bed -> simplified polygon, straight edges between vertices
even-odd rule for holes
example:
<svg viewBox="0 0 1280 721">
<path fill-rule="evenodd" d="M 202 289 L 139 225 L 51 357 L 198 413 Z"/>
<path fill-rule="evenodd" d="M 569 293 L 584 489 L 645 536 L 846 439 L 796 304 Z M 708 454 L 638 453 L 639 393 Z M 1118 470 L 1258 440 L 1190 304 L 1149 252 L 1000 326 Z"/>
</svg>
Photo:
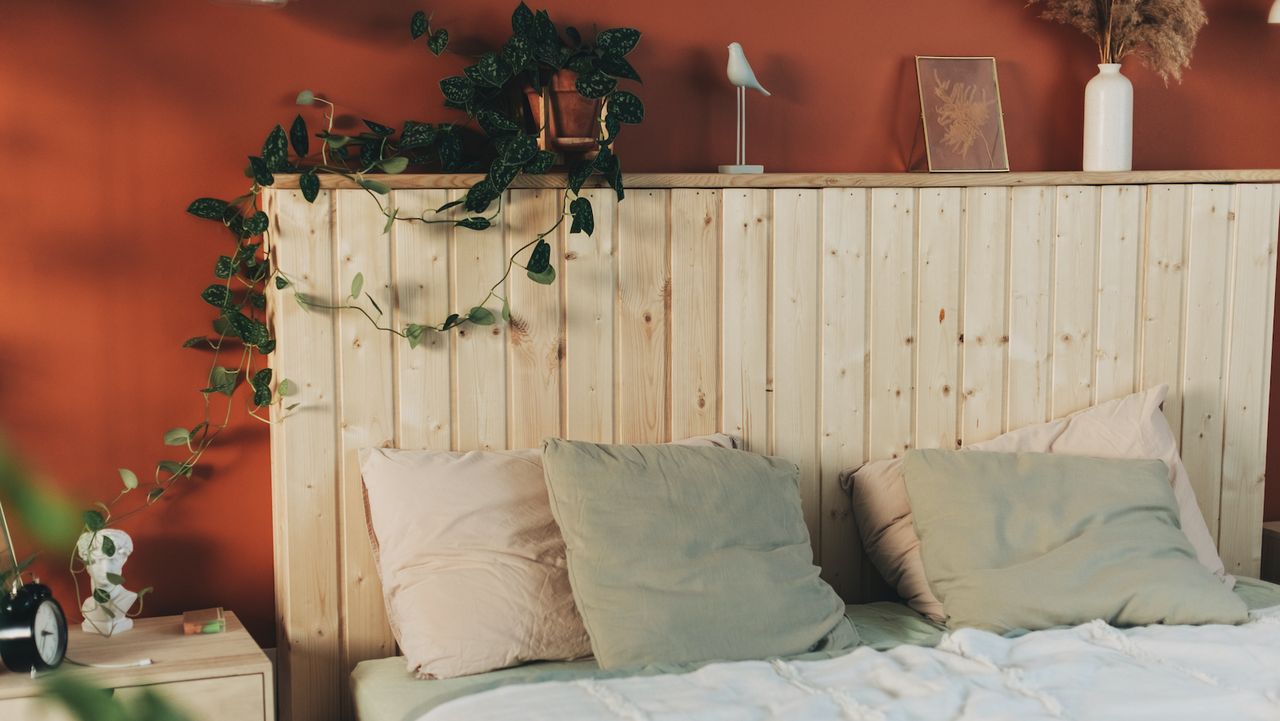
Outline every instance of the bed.
<svg viewBox="0 0 1280 721">
<path fill-rule="evenodd" d="M 1256 577 L 1259 562 L 1280 171 L 1203 171 L 1170 173 L 820 176 L 633 176 L 623 204 L 593 188 L 598 231 L 590 238 L 562 233 L 551 238 L 561 280 L 549 289 L 520 282 L 510 284 L 514 323 L 438 336 L 413 352 L 353 314 L 309 313 L 279 294 L 270 301 L 280 348 L 272 360 L 277 376 L 295 380 L 299 407 L 272 428 L 282 714 L 297 721 L 359 717 L 365 721 L 415 718 L 440 699 L 542 674 L 592 674 L 590 663 L 526 667 L 459 682 L 407 682 L 389 627 L 368 538 L 357 454 L 362 447 L 528 448 L 550 435 L 604 442 L 661 442 L 720 430 L 744 438 L 750 450 L 783 456 L 799 465 L 802 511 L 824 579 L 847 601 L 859 631 L 889 648 L 905 626 L 913 649 L 939 630 L 896 606 L 862 606 L 891 594 L 863 557 L 839 473 L 868 460 L 896 456 L 911 448 L 955 448 L 1164 382 L 1171 389 L 1163 408 L 1195 483 L 1195 496 L 1230 574 Z M 339 302 L 357 272 L 396 325 L 439 316 L 482 294 L 511 247 L 558 212 L 557 180 L 549 176 L 510 191 L 502 225 L 483 234 L 398 224 L 388 236 L 366 193 L 333 180 L 310 205 L 284 179 L 265 194 L 273 254 L 301 291 L 323 301 Z M 407 212 L 443 205 L 474 179 L 463 176 L 397 176 L 392 202 Z M 1273 588 L 1245 584 L 1254 606 L 1266 606 Z"/>
</svg>

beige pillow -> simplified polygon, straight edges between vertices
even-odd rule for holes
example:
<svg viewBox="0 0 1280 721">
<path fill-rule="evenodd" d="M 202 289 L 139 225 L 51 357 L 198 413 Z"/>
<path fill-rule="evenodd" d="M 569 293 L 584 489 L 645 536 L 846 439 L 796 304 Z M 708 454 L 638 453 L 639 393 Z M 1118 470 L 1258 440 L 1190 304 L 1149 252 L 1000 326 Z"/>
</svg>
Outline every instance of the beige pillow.
<svg viewBox="0 0 1280 721">
<path fill-rule="evenodd" d="M 448 678 L 486 672 L 535 660 L 562 660 L 590 656 L 590 643 L 574 601 L 567 572 L 565 544 L 550 509 L 540 450 L 456 452 L 385 449 L 362 449 L 361 462 L 371 540 L 382 584 L 389 622 L 411 672 L 422 678 Z M 715 435 L 683 441 L 691 445 L 739 447 L 731 436 Z"/>
<path fill-rule="evenodd" d="M 1166 463 L 1177 502 L 1181 526 L 1202 565 L 1230 586 L 1235 579 L 1227 574 L 1199 508 L 1187 472 L 1178 454 L 1176 440 L 1160 408 L 1168 389 L 1163 385 L 1098 405 L 1060 419 L 1011 431 L 994 439 L 969 445 L 965 449 L 1010 453 L 1023 452 L 1050 453 L 1124 459 L 1159 459 Z M 943 606 L 931 591 L 926 578 L 903 474 L 903 462 L 901 458 L 872 461 L 844 475 L 844 482 L 852 493 L 852 509 L 867 555 L 885 579 L 913 609 L 936 620 L 946 619 Z"/>
</svg>

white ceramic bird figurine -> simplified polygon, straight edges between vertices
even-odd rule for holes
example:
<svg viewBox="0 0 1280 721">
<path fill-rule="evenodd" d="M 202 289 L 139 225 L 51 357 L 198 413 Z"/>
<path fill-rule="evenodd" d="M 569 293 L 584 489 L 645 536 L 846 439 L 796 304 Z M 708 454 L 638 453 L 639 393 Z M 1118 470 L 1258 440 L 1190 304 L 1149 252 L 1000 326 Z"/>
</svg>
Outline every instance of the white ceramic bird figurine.
<svg viewBox="0 0 1280 721">
<path fill-rule="evenodd" d="M 734 85 L 737 101 L 737 117 L 735 155 L 735 164 L 719 166 L 719 173 L 763 173 L 763 165 L 750 165 L 746 163 L 746 89 L 750 88 L 758 91 L 767 97 L 771 94 L 760 84 L 745 55 L 742 46 L 737 42 L 731 42 L 728 46 L 728 54 L 727 73 L 729 81 Z"/>
<path fill-rule="evenodd" d="M 727 74 L 731 83 L 737 87 L 754 89 L 766 96 L 772 95 L 758 81 L 744 53 L 742 46 L 737 42 L 733 42 L 728 45 L 728 52 Z"/>
</svg>

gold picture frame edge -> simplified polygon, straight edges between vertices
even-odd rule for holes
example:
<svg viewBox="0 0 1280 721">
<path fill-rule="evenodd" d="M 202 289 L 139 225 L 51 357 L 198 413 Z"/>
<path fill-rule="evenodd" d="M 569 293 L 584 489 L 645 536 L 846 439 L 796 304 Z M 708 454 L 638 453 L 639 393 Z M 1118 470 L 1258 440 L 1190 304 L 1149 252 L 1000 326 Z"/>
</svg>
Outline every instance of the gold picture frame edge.
<svg viewBox="0 0 1280 721">
<path fill-rule="evenodd" d="M 1011 173 L 1011 164 L 1008 151 L 1006 130 L 1004 121 L 1003 104 L 998 73 L 998 62 L 996 56 L 953 56 L 915 55 L 915 66 L 917 74 L 917 88 L 920 105 L 920 117 L 925 139 L 926 159 L 929 173 Z M 1000 126 L 999 135 L 1005 161 L 1005 168 L 977 169 L 934 169 L 928 127 L 928 121 L 925 116 L 924 89 L 921 81 L 920 60 L 990 60 L 995 84 L 997 112 Z"/>
</svg>

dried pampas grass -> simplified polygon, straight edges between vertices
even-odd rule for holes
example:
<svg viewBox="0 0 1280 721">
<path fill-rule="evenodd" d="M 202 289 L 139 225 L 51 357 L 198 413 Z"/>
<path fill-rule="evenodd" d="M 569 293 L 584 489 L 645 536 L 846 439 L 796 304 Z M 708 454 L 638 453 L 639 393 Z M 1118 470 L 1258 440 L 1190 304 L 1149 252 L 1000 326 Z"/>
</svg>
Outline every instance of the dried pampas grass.
<svg viewBox="0 0 1280 721">
<path fill-rule="evenodd" d="M 1182 70 L 1189 66 L 1198 33 L 1208 21 L 1200 0 L 1028 0 L 1028 5 L 1041 5 L 1041 17 L 1077 28 L 1098 45 L 1102 63 L 1119 63 L 1130 54 L 1138 57 L 1167 83 L 1171 78 L 1180 82 Z"/>
</svg>

